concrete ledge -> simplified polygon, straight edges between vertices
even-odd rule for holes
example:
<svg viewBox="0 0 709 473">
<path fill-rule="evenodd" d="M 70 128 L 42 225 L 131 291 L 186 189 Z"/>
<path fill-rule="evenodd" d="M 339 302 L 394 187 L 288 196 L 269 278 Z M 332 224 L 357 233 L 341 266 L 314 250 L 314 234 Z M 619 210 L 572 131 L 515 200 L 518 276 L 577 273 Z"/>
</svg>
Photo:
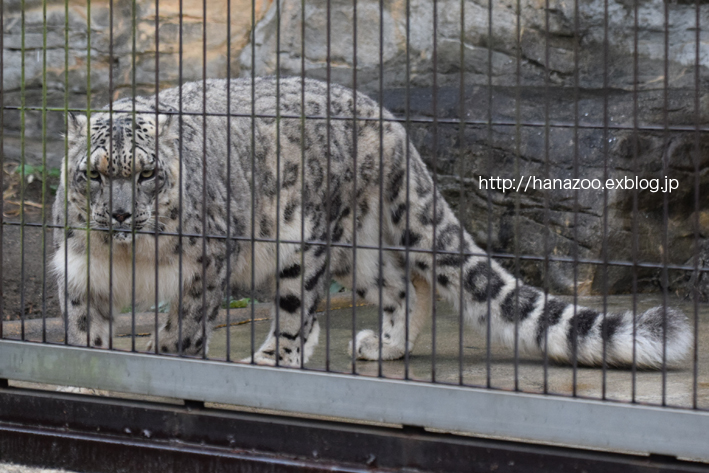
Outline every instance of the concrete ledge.
<svg viewBox="0 0 709 473">
<path fill-rule="evenodd" d="M 63 342 L 65 330 L 63 318 L 59 317 L 24 320 L 24 340 L 37 341 L 43 341 L 42 334 L 46 329 L 46 341 Z M 155 325 L 155 312 L 135 312 L 135 334 L 153 333 Z M 133 313 L 114 314 L 113 330 L 116 336 L 128 336 L 132 333 Z M 4 321 L 2 325 L 4 339 L 22 340 L 23 321 Z M 352 307 L 352 294 L 349 290 L 341 293 L 331 294 L 330 305 L 331 310 Z M 252 310 L 250 306 L 245 308 L 229 309 L 229 323 L 242 323 L 250 320 L 252 316 Z M 271 318 L 273 303 L 256 303 L 253 313 L 255 319 Z M 224 326 L 227 322 L 227 309 L 221 309 L 215 323 L 215 327 Z M 318 307 L 319 312 L 326 311 L 326 301 L 322 301 Z M 161 322 L 166 313 L 158 313 Z M 360 301 L 358 304 L 366 305 Z"/>
</svg>

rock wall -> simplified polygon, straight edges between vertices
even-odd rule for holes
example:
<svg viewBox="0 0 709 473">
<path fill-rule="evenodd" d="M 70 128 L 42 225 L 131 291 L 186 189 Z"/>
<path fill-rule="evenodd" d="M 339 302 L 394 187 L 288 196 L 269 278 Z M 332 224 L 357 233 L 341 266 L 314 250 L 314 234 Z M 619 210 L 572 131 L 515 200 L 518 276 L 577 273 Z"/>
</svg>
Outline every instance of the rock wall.
<svg viewBox="0 0 709 473">
<path fill-rule="evenodd" d="M 692 265 L 696 247 L 708 248 L 709 224 L 706 132 L 691 131 L 707 125 L 709 45 L 702 31 L 698 51 L 696 22 L 709 26 L 709 4 L 653 0 L 608 0 L 608 22 L 604 22 L 604 0 L 564 1 L 520 0 L 500 0 L 489 5 L 485 0 L 438 0 L 435 13 L 431 0 L 388 0 L 380 12 L 378 0 L 356 0 L 337 0 L 325 1 L 301 0 L 255 0 L 255 43 L 250 44 L 252 0 L 231 0 L 231 38 L 227 38 L 226 1 L 208 1 L 206 45 L 201 1 L 185 0 L 181 31 L 177 2 L 160 2 L 158 15 L 153 1 L 114 0 L 112 54 L 109 4 L 93 2 L 89 12 L 86 2 L 47 1 L 46 82 L 43 78 L 43 21 L 41 1 L 25 0 L 25 45 L 22 53 L 22 19 L 19 0 L 3 1 L 3 105 L 20 106 L 23 92 L 26 106 L 41 107 L 44 82 L 49 107 L 87 107 L 102 107 L 111 98 L 154 93 L 156 86 L 156 51 L 159 62 L 158 83 L 160 88 L 202 78 L 204 63 L 208 77 L 242 76 L 274 74 L 301 75 L 323 79 L 329 74 L 334 82 L 352 86 L 355 67 L 358 87 L 398 115 L 418 118 L 410 124 L 411 139 L 437 177 L 444 194 L 481 246 L 499 253 L 580 258 L 588 263 L 577 266 L 578 288 L 582 293 L 631 292 L 635 273 L 641 292 L 665 287 L 685 294 L 694 283 L 709 287 L 700 275 L 670 270 L 666 283 L 661 269 L 623 265 L 604 268 L 596 261 L 633 261 Z M 681 186 L 670 194 L 613 190 L 607 191 L 536 190 L 517 194 L 480 190 L 478 177 L 532 176 L 556 178 L 674 178 Z M 59 164 L 62 153 L 63 112 L 48 112 L 46 131 L 41 126 L 41 113 L 29 110 L 25 115 L 26 157 L 29 162 L 40 162 L 42 135 L 47 137 L 50 166 Z M 521 259 L 518 268 L 527 281 L 565 294 L 574 291 L 574 266 L 567 262 L 544 263 Z M 4 113 L 5 159 L 19 159 L 20 115 L 10 109 Z M 502 262 L 512 268 L 516 260 L 503 257 Z M 356 63 L 354 56 L 356 16 Z M 461 117 L 468 122 L 461 130 Z"/>
<path fill-rule="evenodd" d="M 395 0 L 383 2 L 384 8 L 380 13 L 379 0 L 330 0 L 330 63 L 332 80 L 351 86 L 356 38 L 358 83 L 364 91 L 377 91 L 381 79 L 385 89 L 409 85 L 423 87 L 432 86 L 434 67 L 434 18 L 435 14 L 435 68 L 438 85 L 458 85 L 460 69 L 464 71 L 466 84 L 505 86 L 542 86 L 546 85 L 572 87 L 575 80 L 575 51 L 578 50 L 579 85 L 584 88 L 603 88 L 605 79 L 609 88 L 627 90 L 633 89 L 633 68 L 635 2 L 631 0 L 608 0 L 608 26 L 604 22 L 604 2 L 600 0 L 579 1 L 577 17 L 571 0 L 549 0 L 549 8 L 540 0 L 520 0 L 519 17 L 516 12 L 518 0 L 500 0 L 489 3 L 484 0 Z M 255 62 L 250 47 L 241 52 L 242 70 L 255 69 L 257 75 L 274 74 L 278 56 L 282 74 L 301 74 L 304 42 L 306 74 L 325 79 L 327 66 L 328 2 L 309 0 L 302 11 L 300 0 L 281 0 L 280 8 L 274 3 L 255 30 Z M 696 37 L 696 10 L 694 2 L 664 2 L 660 0 L 638 0 L 638 89 L 661 88 L 667 56 L 670 87 L 693 87 Z M 699 63 L 705 67 L 709 59 L 709 46 L 704 32 L 699 47 Z M 701 26 L 709 23 L 709 6 L 703 2 L 698 13 Z M 665 54 L 665 7 L 668 13 L 667 33 L 669 48 Z M 605 62 L 603 43 L 607 36 L 608 54 Z M 407 49 L 410 73 L 406 74 Z M 280 36 L 275 35 L 280 23 Z"/>
<path fill-rule="evenodd" d="M 181 78 L 183 82 L 202 79 L 205 69 L 207 77 L 227 77 L 227 68 L 234 77 L 240 73 L 239 54 L 249 40 L 252 24 L 252 11 L 258 22 L 273 0 L 217 0 L 207 2 L 205 34 L 204 26 L 205 14 L 202 0 L 182 0 L 182 15 L 180 19 L 180 2 L 171 1 L 137 0 L 134 9 L 132 0 L 113 0 L 113 10 L 108 2 L 90 2 L 75 0 L 47 0 L 46 24 L 41 0 L 26 0 L 24 12 L 24 53 L 23 48 L 23 16 L 20 0 L 4 0 L 3 5 L 3 106 L 17 107 L 22 104 L 22 94 L 27 107 L 42 108 L 43 83 L 46 87 L 48 107 L 64 109 L 65 100 L 70 108 L 102 108 L 109 100 L 129 96 L 155 93 L 156 87 L 165 88 L 177 85 Z M 41 142 L 43 134 L 47 137 L 49 166 L 59 166 L 64 147 L 60 136 L 64 129 L 64 111 L 50 111 L 47 115 L 47 129 L 43 130 L 41 112 L 29 111 L 25 114 L 26 159 L 32 163 L 42 162 Z M 4 118 L 4 158 L 15 161 L 20 157 L 20 116 L 18 112 L 6 111 Z M 231 5 L 230 32 L 228 37 L 227 1 Z M 230 61 L 227 65 L 227 48 L 230 52 Z M 46 79 L 43 75 L 46 54 Z M 46 49 L 43 32 L 46 26 Z"/>
<path fill-rule="evenodd" d="M 380 13 L 378 0 L 357 0 L 337 0 L 318 2 L 285 0 L 273 5 L 256 27 L 254 48 L 244 48 L 240 58 L 242 74 L 258 74 L 305 75 L 353 86 L 355 59 L 357 88 L 377 99 L 397 115 L 418 118 L 410 124 L 411 138 L 438 179 L 446 199 L 461 212 L 461 218 L 481 246 L 500 253 L 567 258 L 575 256 L 589 263 L 577 266 L 564 262 L 551 262 L 546 272 L 539 260 L 502 259 L 511 270 L 517 264 L 526 281 L 564 293 L 572 293 L 576 278 L 580 293 L 632 292 L 634 274 L 640 291 L 653 291 L 665 287 L 685 295 L 692 284 L 690 271 L 669 271 L 666 278 L 661 269 L 623 265 L 605 267 L 592 262 L 612 261 L 693 265 L 697 245 L 702 248 L 709 233 L 707 154 L 709 135 L 684 130 L 707 126 L 709 45 L 703 31 L 698 44 L 696 24 L 709 25 L 709 5 L 684 2 L 609 0 L 606 18 L 603 1 L 551 1 L 521 0 L 518 17 L 517 1 L 501 0 L 489 4 L 486 0 L 438 0 L 436 11 L 429 0 L 390 1 Z M 639 178 L 679 180 L 679 188 L 670 194 L 623 190 L 537 190 L 517 194 L 479 189 L 480 176 L 610 179 Z M 486 126 L 487 120 L 521 126 Z M 430 123 L 435 114 L 441 120 L 438 126 Z M 460 117 L 469 122 L 461 132 Z M 696 205 L 694 188 L 701 190 Z M 437 86 L 434 110 L 434 73 Z M 581 128 L 573 128 L 576 118 Z"/>
</svg>

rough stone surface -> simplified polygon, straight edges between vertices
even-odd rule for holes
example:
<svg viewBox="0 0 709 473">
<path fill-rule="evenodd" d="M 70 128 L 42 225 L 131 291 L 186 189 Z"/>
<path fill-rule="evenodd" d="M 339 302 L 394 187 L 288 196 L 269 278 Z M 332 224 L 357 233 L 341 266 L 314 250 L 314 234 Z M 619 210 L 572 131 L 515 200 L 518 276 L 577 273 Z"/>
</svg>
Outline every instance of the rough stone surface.
<svg viewBox="0 0 709 473">
<path fill-rule="evenodd" d="M 112 12 L 108 2 L 91 2 L 90 9 L 86 1 L 70 0 L 67 7 L 64 0 L 48 0 L 45 25 L 41 0 L 25 0 L 23 48 L 23 19 L 20 1 L 3 1 L 3 106 L 14 107 L 24 106 L 42 109 L 44 84 L 49 108 L 102 108 L 109 100 L 129 96 L 154 94 L 157 88 L 173 87 L 180 82 L 219 77 L 236 76 L 240 73 L 239 54 L 248 41 L 252 22 L 252 3 L 256 20 L 260 19 L 272 0 L 221 0 L 208 2 L 206 16 L 201 0 L 183 0 L 180 18 L 180 2 L 137 0 L 134 7 L 131 0 L 114 0 Z M 26 111 L 24 119 L 25 159 L 32 164 L 42 163 L 42 137 L 46 135 L 48 164 L 52 167 L 58 167 L 63 154 L 64 110 L 47 112 L 45 129 L 41 111 Z M 4 114 L 4 155 L 7 160 L 19 161 L 21 154 L 22 121 L 19 111 L 7 110 Z M 228 1 L 231 6 L 230 24 L 227 15 Z M 46 47 L 43 33 L 46 25 Z"/>
<path fill-rule="evenodd" d="M 575 58 L 578 52 L 579 86 L 587 88 L 633 89 L 635 1 L 608 0 L 608 29 L 604 25 L 604 2 L 600 0 L 578 2 L 578 17 L 573 9 L 576 2 L 550 0 L 548 10 L 543 1 L 521 0 L 518 20 L 516 0 L 493 1 L 491 11 L 486 0 L 439 0 L 434 12 L 434 2 L 427 0 L 396 0 L 385 3 L 380 13 L 378 0 L 334 0 L 327 2 L 306 1 L 304 11 L 299 0 L 283 0 L 273 4 L 256 27 L 254 45 L 243 49 L 240 60 L 243 75 L 254 68 L 257 75 L 274 74 L 278 63 L 282 74 L 299 75 L 304 67 L 308 76 L 326 78 L 328 62 L 328 7 L 329 2 L 330 70 L 333 81 L 351 86 L 356 41 L 357 85 L 366 91 L 378 90 L 380 79 L 385 89 L 402 86 L 408 82 L 414 86 L 430 86 L 436 70 L 438 85 L 458 84 L 461 68 L 467 84 L 514 86 L 518 80 L 525 86 L 574 86 Z M 639 0 L 638 5 L 638 88 L 653 89 L 662 86 L 666 57 L 671 88 L 694 86 L 693 68 L 696 62 L 696 10 L 694 2 L 665 3 L 661 0 Z M 709 44 L 700 41 L 699 63 L 705 66 L 709 58 Z M 709 23 L 709 5 L 701 4 L 699 12 L 700 25 Z M 669 49 L 665 52 L 665 6 L 668 12 L 667 31 Z M 607 37 L 608 49 L 605 55 L 603 44 Z M 434 50 L 434 13 L 436 46 Z M 407 77 L 407 56 L 410 70 Z"/>
<path fill-rule="evenodd" d="M 694 266 L 694 254 L 709 235 L 706 198 L 709 181 L 706 175 L 708 136 L 690 131 L 709 122 L 707 85 L 708 43 L 700 42 L 697 68 L 696 5 L 692 2 L 665 3 L 659 0 L 637 1 L 638 29 L 634 29 L 635 2 L 609 0 L 606 30 L 603 1 L 580 2 L 576 17 L 573 2 L 550 1 L 548 11 L 544 2 L 521 0 L 518 22 L 516 1 L 495 1 L 490 12 L 486 0 L 438 1 L 435 50 L 433 2 L 419 0 L 386 2 L 382 13 L 377 0 L 358 0 L 356 16 L 350 0 L 332 0 L 329 16 L 330 47 L 328 64 L 328 11 L 326 2 L 306 2 L 304 12 L 299 1 L 274 3 L 255 29 L 255 42 L 241 51 L 241 75 L 302 74 L 326 80 L 329 71 L 332 81 L 353 86 L 356 17 L 356 85 L 402 118 L 409 116 L 412 141 L 434 172 L 446 199 L 460 209 L 462 219 L 479 244 L 497 253 L 529 255 L 536 259 L 501 258 L 511 270 L 517 264 L 525 280 L 561 293 L 586 293 L 652 291 L 664 288 L 687 296 L 695 285 L 703 295 L 704 275 L 640 266 L 633 270 L 632 262 Z M 625 190 L 538 190 L 519 193 L 480 190 L 478 178 L 490 176 L 607 179 L 644 178 L 679 179 L 679 188 L 670 194 Z M 552 258 L 578 258 L 589 263 L 574 266 L 567 262 L 539 263 L 547 255 Z M 709 24 L 709 5 L 700 5 L 699 24 Z M 624 263 L 606 268 L 593 262 L 605 261 Z M 665 8 L 667 12 L 667 52 L 665 48 Z M 637 66 L 633 58 L 637 31 Z M 461 134 L 460 117 L 468 122 Z M 695 183 L 701 194 L 695 204 Z M 438 90 L 433 97 L 434 73 Z"/>
<path fill-rule="evenodd" d="M 634 273 L 638 291 L 655 291 L 664 287 L 685 295 L 691 273 L 670 270 L 665 281 L 661 268 L 639 267 L 635 270 L 629 262 L 694 266 L 695 243 L 701 246 L 709 233 L 706 168 L 709 160 L 709 135 L 694 132 L 622 129 L 593 126 L 603 121 L 604 95 L 590 90 L 579 91 L 580 128 L 531 126 L 468 124 L 461 135 L 460 116 L 488 116 L 488 100 L 491 104 L 492 122 L 513 123 L 518 108 L 526 123 L 544 124 L 545 108 L 556 122 L 573 123 L 573 90 L 555 90 L 548 94 L 538 88 L 511 89 L 474 86 L 467 89 L 461 101 L 458 88 L 439 88 L 437 99 L 439 124 L 411 122 L 411 139 L 431 169 L 436 169 L 438 185 L 447 199 L 457 209 L 470 232 L 483 247 L 496 253 L 529 255 L 536 259 L 519 260 L 520 275 L 531 284 L 545 285 L 558 294 L 574 292 L 574 266 L 570 262 L 552 261 L 546 274 L 540 258 L 574 258 L 590 263 L 577 266 L 577 288 L 580 293 L 632 293 Z M 662 186 L 666 177 L 678 180 L 679 187 L 671 193 L 627 190 L 580 190 L 558 189 L 515 192 L 485 189 L 479 178 L 516 178 L 597 179 L 602 183 L 609 179 L 657 179 Z M 609 124 L 632 127 L 634 101 L 631 94 L 617 93 L 608 100 Z M 432 89 L 410 89 L 410 116 L 432 118 Z M 648 112 L 648 123 L 662 117 L 663 91 L 645 91 L 638 93 L 638 105 Z M 693 111 L 693 91 L 670 89 L 669 100 L 678 114 Z M 384 105 L 403 117 L 406 113 L 406 89 L 387 90 Z M 500 259 L 510 270 L 515 268 L 514 258 Z M 600 262 L 623 262 L 606 268 L 592 261 Z M 697 205 L 694 190 L 697 183 L 700 191 Z M 667 206 L 667 233 L 663 221 Z"/>
</svg>

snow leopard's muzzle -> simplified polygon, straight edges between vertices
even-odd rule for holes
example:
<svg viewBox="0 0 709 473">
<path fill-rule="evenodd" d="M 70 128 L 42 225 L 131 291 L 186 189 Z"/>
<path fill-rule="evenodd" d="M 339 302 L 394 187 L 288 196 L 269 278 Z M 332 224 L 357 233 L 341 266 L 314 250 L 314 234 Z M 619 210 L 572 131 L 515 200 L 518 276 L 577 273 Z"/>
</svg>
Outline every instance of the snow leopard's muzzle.
<svg viewBox="0 0 709 473">
<path fill-rule="evenodd" d="M 120 178 L 114 178 L 110 180 L 104 178 L 96 191 L 91 193 L 92 226 L 97 229 L 112 229 L 114 242 L 127 242 L 131 240 L 131 235 L 135 230 L 139 236 L 142 232 L 155 230 L 154 225 L 153 212 L 155 205 L 155 187 L 145 179 L 141 182 L 134 182 L 130 179 Z"/>
</svg>

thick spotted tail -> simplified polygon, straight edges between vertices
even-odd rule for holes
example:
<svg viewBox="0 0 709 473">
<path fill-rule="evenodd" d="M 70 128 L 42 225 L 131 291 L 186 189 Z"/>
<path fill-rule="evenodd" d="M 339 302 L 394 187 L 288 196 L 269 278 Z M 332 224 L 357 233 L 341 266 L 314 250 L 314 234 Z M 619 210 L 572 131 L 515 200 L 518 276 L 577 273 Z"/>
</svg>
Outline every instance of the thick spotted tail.
<svg viewBox="0 0 709 473">
<path fill-rule="evenodd" d="M 534 353 L 546 353 L 549 358 L 564 363 L 571 363 L 575 358 L 581 365 L 601 365 L 604 361 L 611 366 L 630 366 L 634 361 L 638 367 L 659 368 L 665 363 L 674 364 L 685 358 L 692 344 L 692 334 L 685 315 L 680 311 L 672 308 L 656 307 L 633 317 L 632 311 L 604 314 L 595 310 L 578 306 L 522 283 L 486 256 L 461 256 L 459 242 L 460 226 L 448 210 L 436 237 L 436 250 L 442 252 L 436 256 L 435 284 L 438 291 L 458 308 L 462 296 L 463 309 L 467 322 L 483 330 L 489 320 L 493 341 L 513 347 L 516 339 L 521 352 Z M 433 284 L 433 257 L 419 254 L 413 258 L 415 270 Z M 463 233 L 465 253 L 482 254 L 467 233 Z"/>
<path fill-rule="evenodd" d="M 393 210 L 389 221 L 393 243 L 410 249 L 411 268 L 458 308 L 461 303 L 467 322 L 483 330 L 490 324 L 493 341 L 511 347 L 517 342 L 521 352 L 546 354 L 550 359 L 569 364 L 575 360 L 584 365 L 596 365 L 629 366 L 634 362 L 638 367 L 659 368 L 665 363 L 672 365 L 683 360 L 689 352 L 693 338 L 687 319 L 681 311 L 667 307 L 657 307 L 634 316 L 631 311 L 605 314 L 595 310 L 578 306 L 547 294 L 516 279 L 477 247 L 468 233 L 463 229 L 442 197 L 434 191 L 426 173 L 412 172 L 412 185 L 408 200 L 398 195 L 389 204 Z M 408 211 L 408 230 L 404 222 L 403 211 Z M 436 249 L 435 272 L 433 259 L 430 248 Z M 414 154 L 412 165 L 419 166 L 418 156 Z"/>
<path fill-rule="evenodd" d="M 684 359 L 692 343 L 692 336 L 686 318 L 682 312 L 671 308 L 655 307 L 634 317 L 632 311 L 604 314 L 595 310 L 575 305 L 555 297 L 546 295 L 538 289 L 517 283 L 505 284 L 506 278 L 500 275 L 500 266 L 493 264 L 491 273 L 487 261 L 476 261 L 467 272 L 463 290 L 473 294 L 473 310 L 465 311 L 476 325 L 483 328 L 488 319 L 487 302 L 478 302 L 484 292 L 490 290 L 490 317 L 493 339 L 509 347 L 514 344 L 516 327 L 519 346 L 524 353 L 546 353 L 549 358 L 564 363 L 571 363 L 575 358 L 579 364 L 592 366 L 601 365 L 604 361 L 611 366 L 630 366 L 634 359 L 637 367 L 658 368 L 663 367 L 663 358 L 667 364 L 674 364 Z"/>
</svg>

